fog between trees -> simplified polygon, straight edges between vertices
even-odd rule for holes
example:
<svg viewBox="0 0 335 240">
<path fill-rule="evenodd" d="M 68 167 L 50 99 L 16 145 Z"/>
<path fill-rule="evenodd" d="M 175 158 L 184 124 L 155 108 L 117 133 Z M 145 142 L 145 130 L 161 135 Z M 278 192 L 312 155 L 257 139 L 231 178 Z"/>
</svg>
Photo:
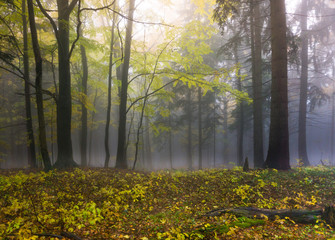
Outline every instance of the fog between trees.
<svg viewBox="0 0 335 240">
<path fill-rule="evenodd" d="M 65 1 L 39 1 L 33 7 L 20 0 L 6 0 L 1 3 L 0 46 L 0 164 L 0 168 L 47 167 L 48 162 L 58 168 L 78 166 L 131 168 L 138 169 L 186 168 L 191 169 L 234 166 L 243 164 L 244 159 L 248 156 L 250 166 L 287 169 L 298 164 L 334 164 L 334 78 L 335 74 L 334 55 L 334 27 L 335 7 L 327 1 L 287 1 L 274 1 L 280 5 L 271 7 L 270 1 L 245 0 L 239 1 L 231 0 L 228 5 L 222 5 L 222 1 L 168 1 L 131 0 L 110 2 L 73 0 L 69 3 Z M 42 136 L 45 125 L 45 144 Z M 40 67 L 37 45 L 42 63 Z"/>
</svg>

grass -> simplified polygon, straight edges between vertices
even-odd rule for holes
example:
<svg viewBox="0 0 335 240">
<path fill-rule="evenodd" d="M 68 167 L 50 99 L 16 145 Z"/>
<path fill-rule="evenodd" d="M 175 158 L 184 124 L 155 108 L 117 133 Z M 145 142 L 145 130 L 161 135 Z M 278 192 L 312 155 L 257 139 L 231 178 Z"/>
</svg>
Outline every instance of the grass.
<svg viewBox="0 0 335 240">
<path fill-rule="evenodd" d="M 59 235 L 63 232 L 71 233 L 84 239 L 248 239 L 335 239 L 335 230 L 320 220 L 315 224 L 297 224 L 289 219 L 279 219 L 275 220 L 240 218 L 227 214 L 217 217 L 204 217 L 203 214 L 216 208 L 249 206 L 273 209 L 315 209 L 334 204 L 335 194 L 335 168 L 315 167 L 311 168 L 296 168 L 290 171 L 280 172 L 273 170 L 257 170 L 243 173 L 239 167 L 232 170 L 218 169 L 199 171 L 162 171 L 149 173 L 103 169 L 77 169 L 66 171 L 35 172 L 13 171 L 0 171 L 0 239 L 58 239 L 40 235 L 47 234 Z"/>
</svg>

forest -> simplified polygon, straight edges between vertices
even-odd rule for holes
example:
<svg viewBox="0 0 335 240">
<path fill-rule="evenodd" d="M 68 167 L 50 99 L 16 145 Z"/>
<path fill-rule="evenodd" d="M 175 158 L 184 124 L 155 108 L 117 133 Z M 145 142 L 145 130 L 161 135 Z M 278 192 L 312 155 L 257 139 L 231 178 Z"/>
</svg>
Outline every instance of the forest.
<svg viewBox="0 0 335 240">
<path fill-rule="evenodd" d="M 99 2 L 91 1 L 28 1 L 4 0 L 1 4 L 1 32 L 0 69 L 1 73 L 0 168 L 64 168 L 76 166 L 109 167 L 150 170 L 165 169 L 194 169 L 242 166 L 246 157 L 253 168 L 272 167 L 278 169 L 288 169 L 292 166 L 304 165 L 333 164 L 334 146 L 334 108 L 333 85 L 334 69 L 332 48 L 334 7 L 331 1 L 296 1 L 271 7 L 283 10 L 271 12 L 270 1 L 140 1 L 136 2 L 128 1 Z"/>
<path fill-rule="evenodd" d="M 335 189 L 334 147 L 335 143 L 335 64 L 334 60 L 335 2 L 330 0 L 177 0 L 0 0 L 0 13 L 0 235 L 1 239 L 270 239 L 334 239 L 335 215 L 334 203 Z"/>
</svg>

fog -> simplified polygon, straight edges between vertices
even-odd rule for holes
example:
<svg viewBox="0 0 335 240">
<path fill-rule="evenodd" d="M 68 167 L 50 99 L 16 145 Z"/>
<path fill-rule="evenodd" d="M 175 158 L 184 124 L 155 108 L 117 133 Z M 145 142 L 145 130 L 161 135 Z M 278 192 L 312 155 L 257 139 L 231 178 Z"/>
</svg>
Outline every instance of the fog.
<svg viewBox="0 0 335 240">
<path fill-rule="evenodd" d="M 211 16 L 214 7 L 210 1 L 203 6 L 195 1 L 138 1 L 135 14 L 129 82 L 128 103 L 131 107 L 127 114 L 127 140 L 126 149 L 129 168 L 134 164 L 137 139 L 139 148 L 136 169 L 142 170 L 175 169 L 199 169 L 200 152 L 202 160 L 202 168 L 232 168 L 238 165 L 238 131 L 239 111 L 243 102 L 243 159 L 247 158 L 253 168 L 253 142 L 260 140 L 253 137 L 253 120 L 252 103 L 232 91 L 238 88 L 238 78 L 242 79 L 242 90 L 252 99 L 251 41 L 247 26 L 241 26 L 244 13 L 242 9 L 238 19 L 230 19 L 223 31 Z M 309 160 L 312 165 L 334 165 L 332 139 L 334 135 L 334 78 L 333 74 L 334 62 L 334 27 L 332 23 L 335 9 L 331 0 L 321 7 L 316 3 L 307 11 L 309 34 L 308 90 L 306 132 L 307 151 Z M 105 149 L 104 145 L 107 101 L 108 62 L 111 20 L 111 12 L 105 11 L 83 14 L 83 38 L 87 48 L 89 74 L 87 100 L 88 115 L 87 154 L 89 167 L 105 167 Z M 0 63 L 0 168 L 29 168 L 27 154 L 27 135 L 24 99 L 24 82 L 19 76 L 22 69 L 22 57 L 20 55 L 9 63 L 2 59 Z M 289 69 L 288 76 L 289 103 L 290 161 L 292 167 L 298 166 L 298 127 L 301 60 L 300 1 L 287 1 L 287 36 L 289 57 L 288 62 Z M 265 0 L 261 3 L 262 13 L 262 47 L 263 145 L 265 158 L 267 154 L 270 120 L 271 52 L 269 30 L 269 6 Z M 71 58 L 72 96 L 72 143 L 74 160 L 80 165 L 82 157 L 80 148 L 81 130 L 81 61 L 79 47 L 76 47 Z M 39 16 L 39 21 L 46 25 L 39 28 L 43 59 L 43 86 L 45 90 L 55 93 L 57 89 L 57 63 L 51 50 L 55 48 L 55 39 L 51 28 L 43 17 Z M 118 140 L 119 102 L 120 80 L 117 76 L 117 69 L 120 65 L 116 60 L 113 71 L 111 123 L 109 133 L 110 167 L 114 167 L 116 163 Z M 57 159 L 56 104 L 50 95 L 44 93 L 44 100 L 48 150 L 53 165 Z M 32 91 L 31 97 L 34 132 L 38 166 L 43 167 L 39 146 L 37 113 L 35 103 L 35 91 L 31 85 Z M 124 44 L 126 19 L 121 17 L 127 15 L 126 2 L 120 1 L 120 13 L 117 31 L 121 41 L 117 44 Z M 220 75 L 219 83 L 230 85 L 224 91 L 216 86 L 207 87 L 200 81 L 215 82 L 213 71 L 222 71 L 223 67 L 229 73 Z M 16 52 L 15 46 L 5 47 L 6 42 L 2 38 L 0 52 Z M 132 103 L 158 89 L 163 89 L 149 97 L 145 104 L 141 100 L 133 106 Z M 17 38 L 21 48 L 23 38 L 20 30 L 11 33 Z M 31 79 L 34 79 L 34 62 L 31 54 L 30 59 Z M 207 72 L 194 74 L 199 68 L 199 62 Z M 237 52 L 233 53 L 233 41 L 238 41 Z M 71 41 L 74 41 L 75 27 L 71 27 Z M 162 86 L 168 82 L 177 78 L 183 80 Z M 186 77 L 188 63 L 193 72 Z M 228 70 L 237 66 L 241 77 L 233 70 Z M 22 24 L 9 20 L 12 27 Z M 141 108 L 145 105 L 144 114 L 141 119 Z M 240 39 L 233 39 L 238 30 Z M 198 137 L 200 124 L 202 138 Z M 199 98 L 198 87 L 203 91 Z M 155 65 L 162 73 L 156 73 Z M 247 16 L 245 22 L 252 23 Z M 198 21 L 200 27 L 191 21 Z"/>
</svg>

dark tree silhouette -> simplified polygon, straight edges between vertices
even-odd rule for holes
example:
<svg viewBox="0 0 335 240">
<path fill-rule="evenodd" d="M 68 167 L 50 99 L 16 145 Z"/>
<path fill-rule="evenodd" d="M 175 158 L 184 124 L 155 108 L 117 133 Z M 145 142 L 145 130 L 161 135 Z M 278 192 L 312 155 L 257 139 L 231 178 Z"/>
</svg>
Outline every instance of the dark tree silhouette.
<svg viewBox="0 0 335 240">
<path fill-rule="evenodd" d="M 289 142 L 288 119 L 288 101 L 287 78 L 287 52 L 286 29 L 285 0 L 276 0 L 270 2 L 271 10 L 271 35 L 272 57 L 271 61 L 272 65 L 272 75 L 271 98 L 270 130 L 268 154 L 265 163 L 265 167 L 278 169 L 282 170 L 286 170 L 290 169 L 289 154 Z"/>
</svg>

